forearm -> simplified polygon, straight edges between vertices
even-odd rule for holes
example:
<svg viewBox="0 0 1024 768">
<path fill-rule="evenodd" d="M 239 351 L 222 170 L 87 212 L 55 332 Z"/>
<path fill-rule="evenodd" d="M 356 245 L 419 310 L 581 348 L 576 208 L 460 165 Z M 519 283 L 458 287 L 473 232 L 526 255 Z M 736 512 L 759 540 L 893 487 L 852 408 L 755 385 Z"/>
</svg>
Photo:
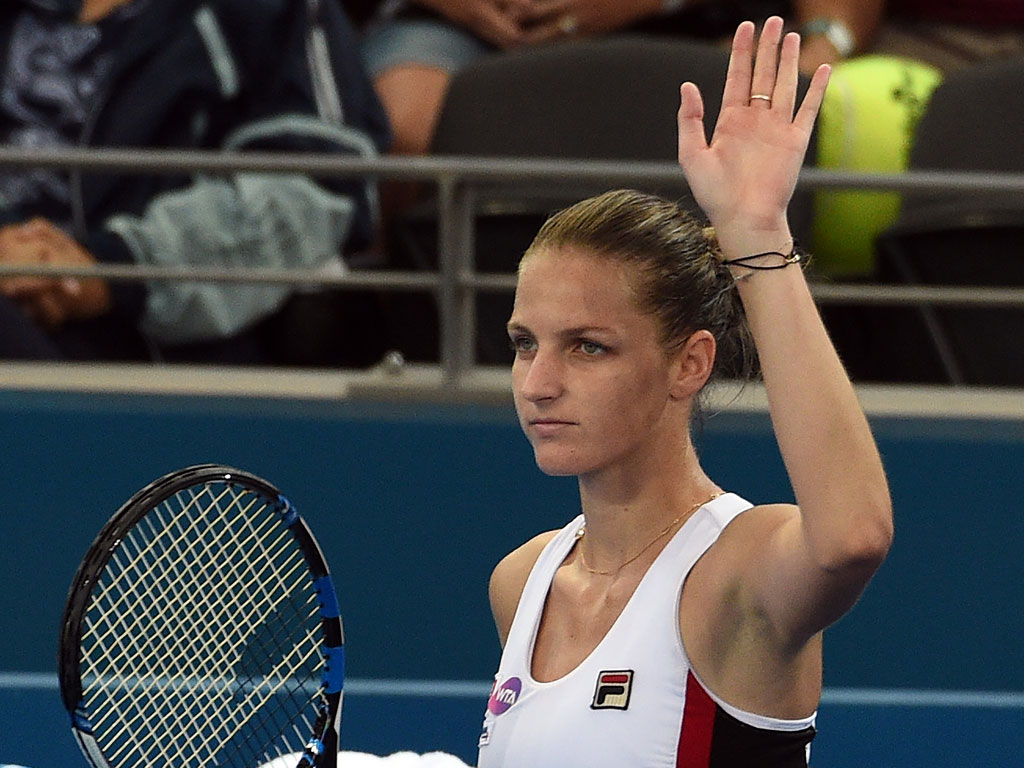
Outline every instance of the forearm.
<svg viewBox="0 0 1024 768">
<path fill-rule="evenodd" d="M 772 419 L 779 447 L 800 509 L 807 544 L 815 560 L 829 568 L 883 556 L 892 536 L 891 502 L 879 453 L 852 385 L 825 330 L 807 284 L 798 266 L 756 273 L 738 284 L 760 359 Z"/>
</svg>

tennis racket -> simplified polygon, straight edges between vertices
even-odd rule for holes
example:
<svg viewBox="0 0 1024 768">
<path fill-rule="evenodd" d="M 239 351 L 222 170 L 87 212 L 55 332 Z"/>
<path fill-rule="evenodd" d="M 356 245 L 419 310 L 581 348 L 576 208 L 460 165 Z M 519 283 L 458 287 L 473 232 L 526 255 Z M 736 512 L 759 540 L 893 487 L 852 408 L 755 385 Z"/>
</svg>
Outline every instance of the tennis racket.
<svg viewBox="0 0 1024 768">
<path fill-rule="evenodd" d="M 336 767 L 344 677 L 343 629 L 336 595 L 325 559 L 309 527 L 273 485 L 249 473 L 224 466 L 200 465 L 172 472 L 136 493 L 104 526 L 82 562 L 70 589 L 62 622 L 59 656 L 60 689 L 76 740 L 94 768 L 198 768 L 205 765 L 250 768 L 292 753 L 298 766 Z"/>
</svg>

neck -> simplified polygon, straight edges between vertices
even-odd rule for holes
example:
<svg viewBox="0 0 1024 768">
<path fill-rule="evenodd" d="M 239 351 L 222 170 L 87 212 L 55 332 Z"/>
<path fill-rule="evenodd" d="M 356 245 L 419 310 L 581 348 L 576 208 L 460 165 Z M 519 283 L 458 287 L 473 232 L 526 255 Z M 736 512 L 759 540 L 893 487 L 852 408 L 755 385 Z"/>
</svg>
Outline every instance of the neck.
<svg viewBox="0 0 1024 768">
<path fill-rule="evenodd" d="M 704 502 L 720 490 L 703 471 L 691 443 L 687 440 L 669 463 L 644 462 L 644 469 L 623 465 L 599 475 L 580 478 L 581 503 L 586 522 L 586 560 L 591 569 L 603 570 L 612 569 L 647 545 L 668 527 L 677 521 L 676 529 L 686 521 L 678 519 L 695 505 Z M 674 531 L 670 531 L 651 545 L 649 554 L 659 552 Z"/>
</svg>

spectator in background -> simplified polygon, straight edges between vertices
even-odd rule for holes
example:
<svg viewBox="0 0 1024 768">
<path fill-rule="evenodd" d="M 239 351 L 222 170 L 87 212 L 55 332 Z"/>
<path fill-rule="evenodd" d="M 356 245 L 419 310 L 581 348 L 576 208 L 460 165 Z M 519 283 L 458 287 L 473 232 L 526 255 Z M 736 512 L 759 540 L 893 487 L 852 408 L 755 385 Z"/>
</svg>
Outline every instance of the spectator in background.
<svg viewBox="0 0 1024 768">
<path fill-rule="evenodd" d="M 948 73 L 987 60 L 1024 56 L 1024 0 L 980 0 L 972 3 L 914 0 L 889 0 L 873 37 L 866 39 L 866 54 L 835 65 L 818 124 L 816 165 L 821 168 L 870 173 L 898 173 L 907 169 L 916 139 L 918 122 L 926 113 L 933 91 Z M 902 199 L 900 193 L 875 190 L 821 190 L 816 192 L 815 229 L 813 236 L 817 274 L 828 278 L 877 280 L 875 244 L 877 237 L 896 222 Z M 831 317 L 858 309 L 834 307 L 827 312 Z M 869 344 L 864 357 L 871 357 Z"/>
<path fill-rule="evenodd" d="M 873 50 L 878 53 L 903 56 L 924 62 L 944 71 L 965 66 L 984 60 L 1024 55 L 1024 0 L 973 0 L 969 3 L 958 0 L 889 0 L 886 22 L 880 29 Z"/>
<path fill-rule="evenodd" d="M 10 147 L 98 147 L 308 151 L 370 155 L 387 148 L 387 121 L 358 57 L 356 35 L 337 3 L 306 0 L 9 0 L 0 7 L 0 141 Z M 376 192 L 361 180 L 313 180 L 301 175 L 246 173 L 230 177 L 88 174 L 37 169 L 0 169 L 0 262 L 38 264 L 132 263 L 177 266 L 311 267 L 338 264 L 343 249 L 366 245 L 375 234 Z M 225 362 L 265 362 L 260 330 L 286 301 L 291 290 L 284 286 L 171 283 L 140 284 L 11 276 L 0 281 L 0 356 L 10 358 L 165 358 Z"/>
<path fill-rule="evenodd" d="M 460 69 L 482 55 L 571 38 L 625 32 L 676 36 L 720 41 L 726 47 L 737 24 L 744 19 L 762 20 L 775 13 L 786 15 L 793 29 L 801 31 L 804 43 L 800 69 L 809 75 L 822 63 L 830 63 L 856 53 L 868 43 L 880 19 L 884 0 L 657 0 L 387 0 L 379 4 L 376 17 L 366 28 L 364 58 L 395 131 L 395 152 L 415 155 L 427 153 L 450 79 Z M 366 15 L 367 0 L 345 0 Z"/>
</svg>

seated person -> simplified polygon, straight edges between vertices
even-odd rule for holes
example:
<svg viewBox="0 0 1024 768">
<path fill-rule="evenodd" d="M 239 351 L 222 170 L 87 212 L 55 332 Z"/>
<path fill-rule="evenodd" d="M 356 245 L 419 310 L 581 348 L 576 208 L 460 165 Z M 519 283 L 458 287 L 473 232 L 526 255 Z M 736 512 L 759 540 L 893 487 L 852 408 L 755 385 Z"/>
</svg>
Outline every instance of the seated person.
<svg viewBox="0 0 1024 768">
<path fill-rule="evenodd" d="M 402 0 L 380 3 L 376 17 L 366 28 L 364 59 L 395 130 L 395 152 L 415 155 L 427 153 L 450 79 L 460 69 L 483 55 L 583 36 L 592 36 L 623 32 L 664 35 L 720 41 L 726 48 L 737 22 L 749 18 L 763 19 L 774 13 L 787 14 L 792 27 L 801 31 L 804 42 L 800 70 L 809 76 L 821 63 L 831 63 L 860 51 L 870 40 L 882 12 L 883 0 L 838 0 L 825 4 L 818 0 L 617 0 Z M 367 0 L 347 0 L 346 4 L 367 16 Z"/>
<path fill-rule="evenodd" d="M 1024 55 L 1024 2 L 1020 0 L 980 0 L 968 3 L 951 0 L 890 0 L 884 24 L 880 27 L 873 50 L 878 53 L 902 56 L 924 62 L 943 71 L 964 67 L 980 61 Z"/>
<path fill-rule="evenodd" d="M 41 148 L 88 147 L 307 151 L 371 155 L 388 147 L 388 124 L 359 60 L 354 32 L 338 4 L 283 0 L 17 0 L 0 8 L 0 105 L 0 139 L 9 147 Z M 359 179 L 315 180 L 299 174 L 242 173 L 229 177 L 66 172 L 42 168 L 11 168 L 0 173 L 0 263 L 70 265 L 121 263 L 186 267 L 327 267 L 338 262 L 342 250 L 367 243 L 375 232 L 376 188 Z M 21 276 L 0 279 L 0 357 L 45 359 L 181 357 L 224 362 L 262 362 L 257 329 L 281 307 L 291 292 L 285 285 L 170 282 L 125 283 Z"/>
</svg>

